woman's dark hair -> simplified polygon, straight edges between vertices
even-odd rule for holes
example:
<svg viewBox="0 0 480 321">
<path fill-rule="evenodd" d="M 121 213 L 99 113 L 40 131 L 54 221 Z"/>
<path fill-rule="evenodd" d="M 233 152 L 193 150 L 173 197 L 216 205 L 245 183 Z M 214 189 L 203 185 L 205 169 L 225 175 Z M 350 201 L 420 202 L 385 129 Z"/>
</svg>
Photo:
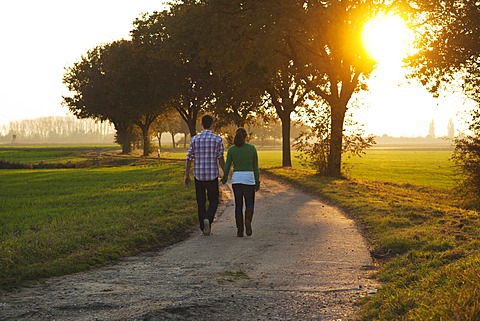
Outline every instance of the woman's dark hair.
<svg viewBox="0 0 480 321">
<path fill-rule="evenodd" d="M 247 133 L 246 129 L 242 127 L 241 127 L 236 130 L 235 138 L 234 136 L 234 145 L 240 147 L 244 145 L 246 141 Z"/>
</svg>

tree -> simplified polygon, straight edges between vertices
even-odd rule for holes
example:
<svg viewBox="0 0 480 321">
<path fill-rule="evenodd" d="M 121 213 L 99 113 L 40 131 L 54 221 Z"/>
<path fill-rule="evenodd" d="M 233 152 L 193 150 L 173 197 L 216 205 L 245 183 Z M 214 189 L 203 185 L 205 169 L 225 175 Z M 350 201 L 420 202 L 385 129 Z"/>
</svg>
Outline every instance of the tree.
<svg viewBox="0 0 480 321">
<path fill-rule="evenodd" d="M 231 125 L 238 127 L 245 127 L 256 122 L 259 119 L 268 119 L 269 116 L 264 107 L 265 103 L 265 98 L 261 96 L 264 92 L 261 88 L 245 83 L 247 80 L 255 77 L 254 73 L 251 73 L 243 79 L 228 76 L 220 77 L 218 84 L 215 88 L 215 102 L 213 106 L 213 112 L 217 119 L 216 124 L 221 127 Z"/>
<path fill-rule="evenodd" d="M 329 158 L 331 138 L 331 126 L 330 107 L 325 108 L 317 103 L 316 105 L 306 110 L 303 116 L 308 120 L 308 124 L 307 129 L 302 131 L 295 140 L 294 147 L 302 153 L 299 157 L 304 163 L 314 169 L 318 174 L 325 175 L 328 173 Z M 353 121 L 351 113 L 346 118 L 345 124 L 349 130 L 343 134 L 342 149 L 343 154 L 358 156 L 364 154 L 364 150 L 375 144 L 375 138 L 371 135 L 365 136 L 365 132 L 359 124 Z"/>
<path fill-rule="evenodd" d="M 15 121 L 10 122 L 1 132 L 8 133 L 9 140 L 11 142 L 13 133 L 18 136 L 18 141 L 23 143 L 44 142 L 62 142 L 66 143 L 79 142 L 112 142 L 114 133 L 113 129 L 110 123 L 106 122 L 100 122 L 89 119 L 81 120 L 73 116 L 50 116 L 32 119 Z"/>
<path fill-rule="evenodd" d="M 106 58 L 111 50 L 113 52 L 115 47 L 121 47 L 120 43 L 115 43 L 107 45 L 98 46 L 88 51 L 80 60 L 66 69 L 63 78 L 63 82 L 72 95 L 63 97 L 63 105 L 67 106 L 71 113 L 79 118 L 90 118 L 97 119 L 101 121 L 109 120 L 114 126 L 117 132 L 116 138 L 122 146 L 122 153 L 129 153 L 131 150 L 131 134 L 133 123 L 121 98 L 122 93 L 118 85 L 119 81 L 110 75 L 110 67 L 108 61 L 113 61 Z"/>
<path fill-rule="evenodd" d="M 480 98 L 480 2 L 473 0 L 442 1 L 436 0 L 421 0 L 413 2 L 405 1 L 410 5 L 412 21 L 416 22 L 416 30 L 421 36 L 417 38 L 416 46 L 418 50 L 417 54 L 411 57 L 408 62 L 412 69 L 412 77 L 416 77 L 431 91 L 436 94 L 459 76 L 463 79 L 463 91 L 479 105 Z M 480 113 L 478 108 L 472 112 L 472 119 L 469 123 L 470 134 L 454 140 L 455 151 L 453 158 L 463 171 L 465 179 L 462 193 L 472 192 L 478 200 L 480 193 L 480 140 Z"/>
<path fill-rule="evenodd" d="M 173 97 L 177 94 L 177 88 L 176 83 L 172 80 L 179 70 L 169 61 L 149 56 L 148 51 L 132 42 L 122 42 L 124 48 L 118 48 L 122 51 L 115 57 L 114 57 L 110 72 L 119 74 L 115 77 L 119 82 L 119 88 L 121 92 L 120 98 L 133 122 L 141 129 L 143 142 L 143 155 L 148 156 L 150 152 L 150 126 L 162 112 L 168 111 L 169 103 Z"/>
<path fill-rule="evenodd" d="M 150 15 L 145 15 L 134 22 L 134 28 L 132 32 L 133 41 L 146 50 L 150 56 L 168 60 L 173 65 L 177 67 L 177 73 L 169 81 L 177 84 L 177 91 L 175 96 L 171 101 L 171 105 L 176 109 L 183 120 L 187 123 L 191 136 L 196 135 L 196 126 L 197 120 L 200 114 L 208 109 L 214 100 L 213 89 L 216 79 L 208 67 L 195 65 L 194 63 L 195 57 L 198 53 L 198 49 L 195 44 L 190 42 L 186 35 L 176 35 L 175 32 L 179 30 L 174 28 L 178 22 L 183 23 L 181 12 L 176 12 L 172 9 L 171 11 L 156 12 Z"/>
<path fill-rule="evenodd" d="M 159 116 L 156 120 L 153 125 L 154 132 L 155 132 L 159 142 L 159 146 L 161 149 L 161 135 L 164 131 L 170 133 L 172 140 L 172 144 L 173 148 L 176 148 L 175 135 L 178 133 L 184 132 L 184 129 L 182 125 L 184 123 L 180 116 L 172 110 L 172 112 L 166 113 Z"/>
<path fill-rule="evenodd" d="M 435 124 L 433 119 L 432 119 L 429 126 L 428 136 L 426 137 L 431 138 L 435 138 Z"/>
<path fill-rule="evenodd" d="M 171 34 L 173 40 L 181 42 L 175 47 L 193 49 L 196 54 L 187 56 L 189 62 L 197 66 L 202 66 L 221 79 L 226 79 L 232 85 L 237 86 L 236 90 L 232 91 L 220 86 L 215 87 L 215 112 L 227 119 L 231 118 L 237 125 L 246 124 L 252 116 L 259 117 L 266 105 L 260 102 L 268 97 L 269 106 L 274 106 L 282 120 L 284 134 L 282 163 L 286 166 L 291 166 L 290 151 L 290 115 L 297 107 L 302 105 L 305 92 L 300 83 L 297 66 L 292 64 L 292 59 L 281 51 L 292 52 L 283 37 L 282 31 L 295 28 L 294 19 L 280 23 L 275 20 L 286 18 L 284 12 L 295 14 L 299 12 L 290 10 L 290 6 L 297 6 L 292 0 L 273 4 L 269 1 L 227 1 L 210 0 L 179 2 L 174 5 L 172 11 L 176 17 L 175 34 Z M 182 45 L 184 41 L 187 45 Z"/>
<path fill-rule="evenodd" d="M 124 152 L 128 153 L 133 123 L 142 130 L 144 157 L 150 153 L 150 141 L 149 128 L 152 123 L 162 111 L 168 106 L 167 102 L 176 94 L 176 83 L 171 81 L 177 69 L 167 61 L 149 57 L 141 47 L 135 47 L 131 41 L 122 40 L 98 47 L 91 51 L 72 67 L 68 69 L 63 81 L 68 85 L 69 90 L 76 93 L 71 97 L 64 97 L 64 102 L 74 114 L 80 117 L 91 117 L 111 120 L 118 132 L 117 139 L 122 142 Z"/>
<path fill-rule="evenodd" d="M 412 24 L 419 35 L 416 43 L 417 53 L 407 60 L 413 71 L 412 76 L 417 78 L 433 92 L 437 94 L 442 85 L 447 84 L 460 74 L 464 81 L 464 90 L 472 99 L 479 101 L 480 62 L 479 58 L 480 50 L 480 2 L 471 0 L 441 1 L 437 0 L 422 0 L 418 1 L 405 1 L 409 10 Z"/>
<path fill-rule="evenodd" d="M 448 122 L 447 129 L 447 137 L 451 139 L 453 139 L 455 135 L 455 132 L 453 120 L 450 118 Z"/>
<path fill-rule="evenodd" d="M 458 138 L 454 140 L 455 152 L 454 150 L 453 159 L 462 172 L 464 177 L 461 191 L 464 195 L 469 196 L 474 200 L 476 206 L 480 206 L 478 201 L 480 198 L 480 108 L 478 108 L 472 112 L 472 120 L 469 125 L 470 134 L 469 134 L 462 138 Z"/>
<path fill-rule="evenodd" d="M 309 85 L 326 106 L 330 107 L 330 136 L 328 160 L 326 174 L 330 176 L 341 176 L 341 166 L 345 116 L 348 109 L 348 105 L 353 93 L 365 89 L 365 80 L 373 69 L 374 63 L 365 51 L 361 42 L 361 34 L 365 23 L 379 12 L 382 8 L 386 10 L 385 6 L 374 1 L 331 1 L 327 2 L 319 1 L 312 4 L 308 14 L 308 28 L 311 40 L 302 45 L 306 47 L 307 56 L 306 61 L 310 61 L 312 70 L 307 80 Z"/>
<path fill-rule="evenodd" d="M 183 19 L 193 32 L 182 34 L 192 34 L 196 35 L 191 42 L 202 49 L 197 59 L 220 74 L 240 75 L 251 66 L 255 66 L 266 94 L 282 122 L 282 166 L 291 166 L 290 141 L 290 117 L 293 112 L 304 107 L 307 94 L 313 90 L 331 109 L 332 131 L 329 158 L 328 176 L 340 176 L 343 123 L 349 100 L 354 92 L 363 88 L 363 80 L 373 68 L 373 62 L 366 54 L 361 44 L 360 37 L 364 23 L 376 13 L 383 5 L 377 5 L 375 1 L 304 1 L 290 0 L 282 1 L 266 0 L 262 1 L 246 0 L 223 1 L 219 0 L 188 1 L 190 6 L 196 6 L 189 19 Z"/>
</svg>

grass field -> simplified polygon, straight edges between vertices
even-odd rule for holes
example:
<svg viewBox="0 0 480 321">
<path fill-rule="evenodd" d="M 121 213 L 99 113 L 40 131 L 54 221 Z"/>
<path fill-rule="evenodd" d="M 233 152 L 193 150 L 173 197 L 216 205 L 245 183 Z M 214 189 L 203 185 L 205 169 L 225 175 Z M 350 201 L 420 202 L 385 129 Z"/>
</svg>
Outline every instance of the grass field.
<svg viewBox="0 0 480 321">
<path fill-rule="evenodd" d="M 24 146 L 0 147 L 0 160 L 12 163 L 32 164 L 41 163 L 55 163 L 78 162 L 97 157 L 100 152 L 111 150 L 118 150 L 117 146 L 103 146 L 99 147 L 95 146 L 82 145 L 83 146 Z"/>
<path fill-rule="evenodd" d="M 94 266 L 140 251 L 167 243 L 184 235 L 196 222 L 194 193 L 183 186 L 180 177 L 184 165 L 178 162 L 163 162 L 157 165 L 149 165 L 93 168 L 86 169 L 26 170 L 0 170 L 0 179 L 2 186 L 0 193 L 0 286 L 6 287 L 45 277 L 78 271 Z"/>
<path fill-rule="evenodd" d="M 335 179 L 320 177 L 293 158 L 294 168 L 281 168 L 281 151 L 258 151 L 263 175 L 271 175 L 290 183 L 341 208 L 358 223 L 371 248 L 371 252 L 379 267 L 375 277 L 383 284 L 376 295 L 369 296 L 361 303 L 363 320 L 480 320 L 480 216 L 477 210 L 463 208 L 463 199 L 451 190 L 455 183 L 454 169 L 449 159 L 451 151 L 414 149 L 416 150 L 370 150 L 364 157 L 347 159 L 347 179 Z M 162 159 L 149 165 L 141 162 L 135 166 L 125 166 L 46 170 L 0 170 L 0 179 L 3 187 L 0 191 L 0 287 L 22 284 L 26 281 L 82 270 L 140 251 L 170 242 L 196 225 L 194 193 L 182 185 L 185 150 L 162 151 Z M 33 149 L 29 154 L 17 154 L 15 160 L 21 163 L 43 158 Z M 68 157 L 83 157 L 81 151 Z M 59 159 L 65 160 L 61 153 Z"/>
<path fill-rule="evenodd" d="M 387 149 L 385 150 L 368 150 L 365 156 L 359 157 L 351 157 L 346 160 L 346 172 L 347 176 L 357 179 L 371 181 L 388 182 L 392 182 L 424 186 L 447 189 L 453 188 L 457 182 L 454 165 L 451 159 L 452 151 L 444 150 L 401 150 Z"/>
<path fill-rule="evenodd" d="M 450 159 L 452 152 L 448 150 L 412 149 L 380 149 L 376 150 L 368 150 L 366 154 L 361 157 L 344 157 L 345 164 L 344 173 L 347 177 L 361 180 L 407 184 L 445 189 L 451 189 L 456 185 L 457 179 L 454 166 Z M 270 168 L 281 167 L 281 150 L 259 150 L 259 163 L 262 168 Z M 313 173 L 298 157 L 300 152 L 292 151 L 292 167 L 300 169 Z M 181 160 L 185 158 L 186 151 L 168 152 L 167 157 Z"/>
</svg>

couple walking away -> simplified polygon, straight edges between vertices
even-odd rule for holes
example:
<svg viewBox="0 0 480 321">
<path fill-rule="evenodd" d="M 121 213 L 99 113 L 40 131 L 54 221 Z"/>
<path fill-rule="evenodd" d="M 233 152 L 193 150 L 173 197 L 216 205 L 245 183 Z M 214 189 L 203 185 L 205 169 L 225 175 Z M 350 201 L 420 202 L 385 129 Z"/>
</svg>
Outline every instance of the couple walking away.
<svg viewBox="0 0 480 321">
<path fill-rule="evenodd" d="M 237 129 L 234 140 L 234 144 L 228 149 L 226 163 L 224 159 L 224 147 L 222 138 L 211 131 L 214 118 L 206 114 L 202 119 L 202 125 L 204 129 L 201 133 L 191 138 L 186 160 L 185 177 L 185 185 L 191 185 L 190 172 L 193 160 L 195 160 L 193 170 L 198 210 L 199 225 L 204 235 L 210 235 L 211 227 L 219 202 L 219 165 L 223 170 L 222 184 L 226 184 L 231 166 L 233 163 L 232 185 L 235 202 L 235 217 L 238 237 L 243 237 L 244 229 L 248 236 L 252 236 L 252 223 L 254 210 L 255 192 L 259 190 L 260 184 L 257 152 L 254 145 L 246 143 L 247 133 L 245 129 L 241 127 Z M 245 218 L 243 212 L 243 205 L 245 201 Z M 208 198 L 208 208 L 206 204 Z"/>
</svg>

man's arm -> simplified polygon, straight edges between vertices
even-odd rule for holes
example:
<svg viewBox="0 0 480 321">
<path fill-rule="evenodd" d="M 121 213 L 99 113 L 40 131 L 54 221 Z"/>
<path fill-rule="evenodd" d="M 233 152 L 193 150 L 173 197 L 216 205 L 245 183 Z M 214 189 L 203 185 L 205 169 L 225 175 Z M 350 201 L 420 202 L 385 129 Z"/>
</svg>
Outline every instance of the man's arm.
<svg viewBox="0 0 480 321">
<path fill-rule="evenodd" d="M 191 166 L 192 160 L 188 160 L 188 159 L 186 160 L 185 173 L 184 182 L 187 186 L 191 184 L 190 173 Z"/>
</svg>

